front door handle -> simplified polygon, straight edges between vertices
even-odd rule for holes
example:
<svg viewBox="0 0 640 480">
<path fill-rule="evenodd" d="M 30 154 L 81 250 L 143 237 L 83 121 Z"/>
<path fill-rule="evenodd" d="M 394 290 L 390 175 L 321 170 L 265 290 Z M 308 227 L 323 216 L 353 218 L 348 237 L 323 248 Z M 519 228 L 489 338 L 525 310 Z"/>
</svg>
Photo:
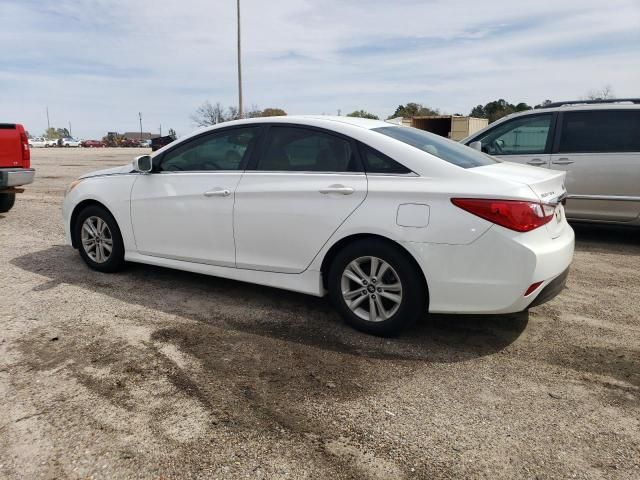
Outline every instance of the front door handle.
<svg viewBox="0 0 640 480">
<path fill-rule="evenodd" d="M 539 159 L 536 158 L 526 162 L 526 163 L 530 165 L 537 166 L 543 165 L 547 163 L 546 161 Z"/>
<path fill-rule="evenodd" d="M 340 184 L 335 184 L 319 190 L 320 193 L 323 194 L 338 193 L 344 195 L 349 195 L 355 192 L 355 188 L 345 186 Z"/>
<path fill-rule="evenodd" d="M 560 158 L 557 160 L 552 161 L 553 164 L 558 165 L 566 165 L 574 163 L 573 161 L 568 158 Z"/>
<path fill-rule="evenodd" d="M 223 189 L 218 187 L 204 193 L 204 196 L 209 197 L 226 197 L 230 195 L 231 194 L 230 190 L 226 189 Z"/>
</svg>

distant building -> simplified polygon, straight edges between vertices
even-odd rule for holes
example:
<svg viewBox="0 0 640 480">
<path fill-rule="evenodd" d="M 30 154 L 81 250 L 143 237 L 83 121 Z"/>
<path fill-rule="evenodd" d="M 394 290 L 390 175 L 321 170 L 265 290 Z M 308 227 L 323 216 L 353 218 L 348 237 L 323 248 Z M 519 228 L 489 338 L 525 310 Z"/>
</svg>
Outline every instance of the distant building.
<svg viewBox="0 0 640 480">
<path fill-rule="evenodd" d="M 449 138 L 455 141 L 458 141 L 463 139 L 488 125 L 488 120 L 483 118 L 477 118 L 464 116 L 448 115 L 435 115 L 431 116 L 417 116 L 410 118 L 402 118 L 402 124 L 434 133 L 441 136 Z"/>
<path fill-rule="evenodd" d="M 122 136 L 127 140 L 136 140 L 140 141 L 149 140 L 160 137 L 160 134 L 153 134 L 149 132 L 125 132 Z"/>
</svg>

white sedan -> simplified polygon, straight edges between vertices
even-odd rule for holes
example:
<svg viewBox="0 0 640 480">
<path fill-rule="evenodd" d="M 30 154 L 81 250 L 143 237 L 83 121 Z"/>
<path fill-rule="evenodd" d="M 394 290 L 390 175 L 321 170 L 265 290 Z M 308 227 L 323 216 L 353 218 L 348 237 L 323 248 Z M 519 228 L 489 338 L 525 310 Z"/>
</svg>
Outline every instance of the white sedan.
<svg viewBox="0 0 640 480">
<path fill-rule="evenodd" d="M 107 273 L 121 269 L 127 260 L 244 281 L 320 296 L 328 294 L 344 319 L 358 329 L 379 335 L 394 334 L 426 313 L 505 313 L 522 311 L 553 298 L 564 286 L 574 250 L 574 233 L 566 221 L 562 204 L 565 194 L 564 173 L 503 162 L 449 140 L 423 131 L 379 121 L 340 117 L 304 116 L 240 120 L 202 129 L 128 165 L 87 174 L 70 184 L 62 208 L 67 239 L 91 268 Z"/>
</svg>

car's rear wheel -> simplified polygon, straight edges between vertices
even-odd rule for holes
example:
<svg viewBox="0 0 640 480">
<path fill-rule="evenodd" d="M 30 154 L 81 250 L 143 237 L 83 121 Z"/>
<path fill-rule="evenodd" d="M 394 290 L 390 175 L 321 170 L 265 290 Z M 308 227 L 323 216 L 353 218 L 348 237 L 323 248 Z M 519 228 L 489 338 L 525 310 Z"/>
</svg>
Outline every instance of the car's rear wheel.
<svg viewBox="0 0 640 480">
<path fill-rule="evenodd" d="M 74 227 L 75 243 L 78 247 L 79 252 L 84 261 L 90 268 L 103 272 L 114 272 L 120 270 L 124 264 L 124 246 L 121 234 L 117 223 L 111 214 L 104 208 L 97 205 L 92 205 L 83 209 L 79 214 Z"/>
<path fill-rule="evenodd" d="M 0 195 L 0 213 L 4 213 L 9 211 L 14 206 L 15 202 L 15 193 L 5 193 Z"/>
<path fill-rule="evenodd" d="M 329 293 L 334 304 L 348 324 L 359 330 L 376 335 L 395 335 L 426 313 L 427 294 L 421 273 L 416 265 L 401 249 L 386 241 L 375 239 L 367 239 L 350 244 L 337 254 L 332 263 L 328 279 Z"/>
</svg>

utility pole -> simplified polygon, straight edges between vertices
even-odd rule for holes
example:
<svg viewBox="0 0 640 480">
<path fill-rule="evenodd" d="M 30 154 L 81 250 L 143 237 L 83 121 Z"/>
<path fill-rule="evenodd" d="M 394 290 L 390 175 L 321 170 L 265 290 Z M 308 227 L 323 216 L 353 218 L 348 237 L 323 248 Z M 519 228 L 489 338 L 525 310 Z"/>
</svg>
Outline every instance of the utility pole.
<svg viewBox="0 0 640 480">
<path fill-rule="evenodd" d="M 238 82 L 238 114 L 239 118 L 243 118 L 243 105 L 242 82 L 241 55 L 241 19 L 240 4 L 240 0 L 237 0 L 237 50 Z"/>
<path fill-rule="evenodd" d="M 142 128 L 142 119 L 141 112 L 139 112 L 140 131 L 140 141 L 142 141 L 142 137 L 143 133 Z"/>
<path fill-rule="evenodd" d="M 47 130 L 51 129 L 50 128 L 50 124 L 49 115 L 48 106 L 46 106 L 47 125 Z"/>
<path fill-rule="evenodd" d="M 69 136 L 72 137 L 71 123 L 72 122 L 68 121 L 69 129 Z"/>
<path fill-rule="evenodd" d="M 159 134 L 161 138 L 162 135 L 162 126 L 160 123 L 159 128 Z"/>
</svg>

